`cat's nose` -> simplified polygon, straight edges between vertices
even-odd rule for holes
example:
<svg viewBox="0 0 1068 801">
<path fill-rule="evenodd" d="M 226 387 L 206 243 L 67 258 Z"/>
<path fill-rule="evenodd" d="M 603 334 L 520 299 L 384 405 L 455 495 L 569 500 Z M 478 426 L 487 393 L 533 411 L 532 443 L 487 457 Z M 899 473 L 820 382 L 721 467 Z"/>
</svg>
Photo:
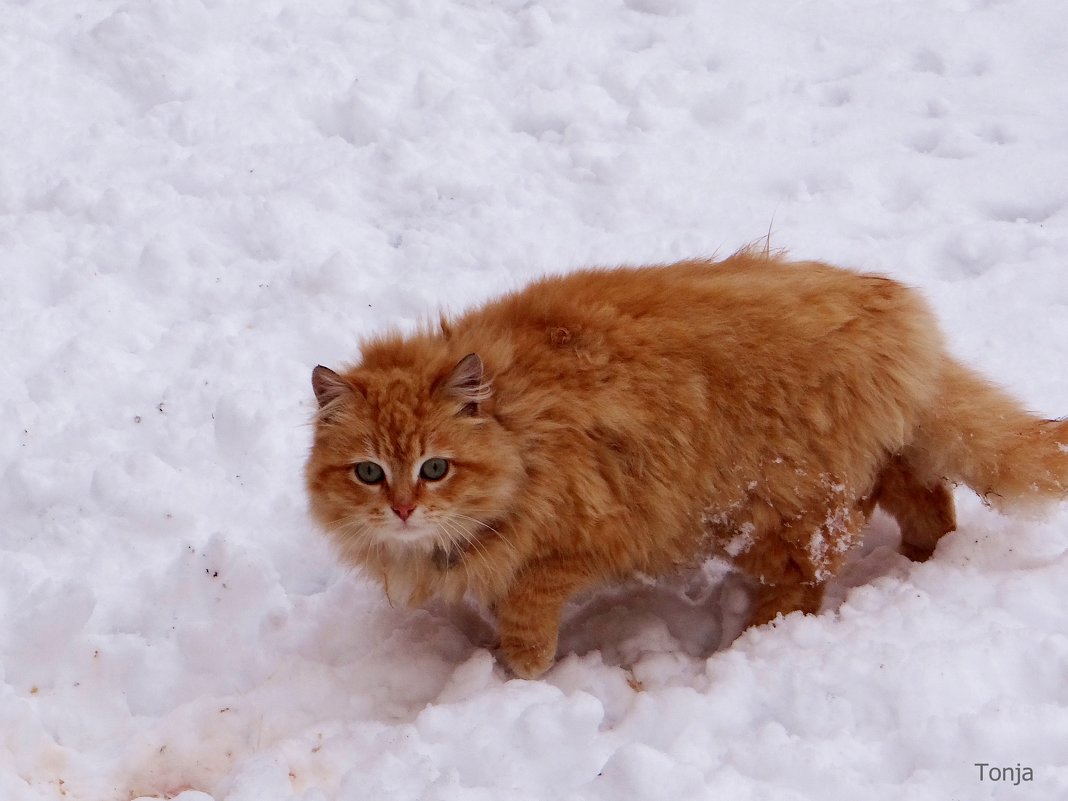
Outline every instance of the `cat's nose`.
<svg viewBox="0 0 1068 801">
<path fill-rule="evenodd" d="M 414 510 L 416 506 L 409 504 L 396 504 L 391 507 L 393 512 L 403 521 L 407 521 Z"/>
</svg>

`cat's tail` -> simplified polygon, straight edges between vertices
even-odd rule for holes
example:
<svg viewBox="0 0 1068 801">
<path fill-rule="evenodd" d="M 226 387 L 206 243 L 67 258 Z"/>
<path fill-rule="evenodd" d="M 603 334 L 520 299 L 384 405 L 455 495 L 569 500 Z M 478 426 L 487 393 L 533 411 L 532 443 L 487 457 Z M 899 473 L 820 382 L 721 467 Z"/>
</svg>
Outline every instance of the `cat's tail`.
<svg viewBox="0 0 1068 801">
<path fill-rule="evenodd" d="M 1041 419 L 1027 412 L 1009 395 L 964 366 L 949 359 L 932 407 L 923 414 L 913 442 L 903 454 L 914 470 L 925 475 L 967 485 L 988 503 L 1002 510 L 1020 511 L 1052 501 L 1068 499 L 1068 419 L 1054 420 Z"/>
</svg>

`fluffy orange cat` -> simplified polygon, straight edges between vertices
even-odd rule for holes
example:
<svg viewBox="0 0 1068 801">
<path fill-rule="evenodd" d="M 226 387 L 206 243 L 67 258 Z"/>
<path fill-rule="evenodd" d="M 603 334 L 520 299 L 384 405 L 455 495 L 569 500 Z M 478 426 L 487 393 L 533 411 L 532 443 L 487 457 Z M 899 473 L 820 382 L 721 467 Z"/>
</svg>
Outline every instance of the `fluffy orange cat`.
<svg viewBox="0 0 1068 801">
<path fill-rule="evenodd" d="M 826 582 L 839 569 L 876 503 L 898 520 L 905 554 L 923 560 L 956 524 L 950 486 L 961 482 L 1001 509 L 1068 496 L 1068 422 L 1039 419 L 946 353 L 936 322 L 919 294 L 887 278 L 744 251 L 721 262 L 688 261 L 668 266 L 591 270 L 546 279 L 409 338 L 391 333 L 363 344 L 361 362 L 339 374 L 319 365 L 311 377 L 319 408 L 306 477 L 312 512 L 348 560 L 381 580 L 389 597 L 417 604 L 435 596 L 456 600 L 469 591 L 496 613 L 503 656 L 516 676 L 537 677 L 555 660 L 561 606 L 580 590 L 640 573 L 658 575 L 719 554 L 760 582 L 753 625 L 793 611 L 817 612 Z"/>
</svg>

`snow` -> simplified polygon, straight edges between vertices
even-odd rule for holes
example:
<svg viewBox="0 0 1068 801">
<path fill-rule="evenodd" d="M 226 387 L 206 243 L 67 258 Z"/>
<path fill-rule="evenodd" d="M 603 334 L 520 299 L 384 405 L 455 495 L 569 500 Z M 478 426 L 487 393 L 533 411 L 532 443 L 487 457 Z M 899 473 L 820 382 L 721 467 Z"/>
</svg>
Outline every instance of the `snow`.
<svg viewBox="0 0 1068 801">
<path fill-rule="evenodd" d="M 346 0 L 75 0 L 65 3 L 5 3 L 0 31 L 0 410 L 0 799 L 102 801 L 175 796 L 183 801 L 582 799 L 1062 799 L 1068 788 L 1068 508 L 1034 522 L 1003 518 L 961 493 L 959 527 L 924 565 L 896 555 L 894 523 L 877 516 L 863 551 L 831 589 L 823 615 L 797 616 L 739 635 L 749 598 L 746 584 L 717 566 L 669 581 L 611 588 L 576 602 L 563 626 L 561 662 L 541 682 L 510 681 L 485 648 L 487 625 L 474 609 L 392 609 L 376 586 L 341 569 L 307 519 L 300 475 L 313 411 L 309 370 L 354 358 L 358 336 L 472 305 L 551 270 L 726 253 L 764 236 L 795 254 L 884 272 L 923 289 L 942 318 L 954 351 L 1049 416 L 1068 414 L 1068 211 L 1068 51 L 1061 0 L 872 0 L 862 3 L 527 0 Z M 1034 771 L 1021 786 L 980 778 L 978 763 Z"/>
</svg>

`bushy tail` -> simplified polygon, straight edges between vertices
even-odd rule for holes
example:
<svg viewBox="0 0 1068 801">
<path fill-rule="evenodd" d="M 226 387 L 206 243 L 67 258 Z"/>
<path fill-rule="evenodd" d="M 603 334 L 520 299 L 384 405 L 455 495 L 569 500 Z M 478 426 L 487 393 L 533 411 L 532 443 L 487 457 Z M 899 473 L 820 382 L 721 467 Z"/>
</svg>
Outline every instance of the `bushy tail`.
<svg viewBox="0 0 1068 801">
<path fill-rule="evenodd" d="M 1056 500 L 1068 499 L 1068 420 L 1044 420 L 1031 415 L 1007 394 L 967 368 L 951 361 L 943 374 L 941 388 L 931 409 L 924 415 L 913 443 L 907 450 L 906 458 L 918 473 L 967 485 L 990 504 L 1002 510 L 1019 511 Z"/>
</svg>

